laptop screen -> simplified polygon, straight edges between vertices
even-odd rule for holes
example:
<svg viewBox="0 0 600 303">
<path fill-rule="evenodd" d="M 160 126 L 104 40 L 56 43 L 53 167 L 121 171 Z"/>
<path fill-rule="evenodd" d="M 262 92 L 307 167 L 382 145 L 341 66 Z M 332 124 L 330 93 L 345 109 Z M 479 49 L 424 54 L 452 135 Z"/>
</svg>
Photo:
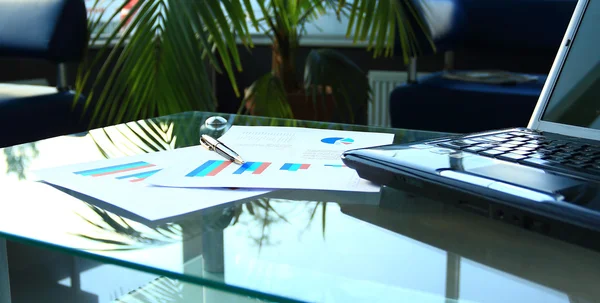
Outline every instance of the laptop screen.
<svg viewBox="0 0 600 303">
<path fill-rule="evenodd" d="M 545 121 L 587 128 L 600 129 L 600 40 L 598 36 L 598 30 L 600 26 L 600 1 L 590 1 L 584 15 L 566 58 L 541 120 Z"/>
</svg>

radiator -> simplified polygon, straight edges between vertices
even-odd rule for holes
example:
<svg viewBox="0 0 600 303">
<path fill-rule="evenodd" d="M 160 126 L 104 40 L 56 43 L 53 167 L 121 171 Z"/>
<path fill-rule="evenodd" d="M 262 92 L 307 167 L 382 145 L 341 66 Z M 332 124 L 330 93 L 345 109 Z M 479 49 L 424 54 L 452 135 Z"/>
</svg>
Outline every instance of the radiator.
<svg viewBox="0 0 600 303">
<path fill-rule="evenodd" d="M 389 100 L 390 94 L 395 87 L 407 81 L 407 75 L 406 71 L 381 71 L 373 70 L 368 73 L 369 84 L 372 90 L 373 96 L 372 102 L 369 104 L 368 113 L 368 124 L 371 126 L 390 127 L 391 125 L 389 110 Z"/>
</svg>

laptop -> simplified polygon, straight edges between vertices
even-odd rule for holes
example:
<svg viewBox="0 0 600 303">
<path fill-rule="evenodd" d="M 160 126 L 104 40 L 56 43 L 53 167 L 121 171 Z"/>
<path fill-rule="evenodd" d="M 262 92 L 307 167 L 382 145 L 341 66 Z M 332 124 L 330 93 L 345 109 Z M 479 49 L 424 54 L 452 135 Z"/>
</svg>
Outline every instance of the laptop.
<svg viewBox="0 0 600 303">
<path fill-rule="evenodd" d="M 356 170 L 362 178 L 384 185 L 449 203 L 466 210 L 588 248 L 600 251 L 600 241 L 596 240 L 600 233 L 600 43 L 596 36 L 600 25 L 600 0 L 580 0 L 576 8 L 540 97 L 528 125 L 523 127 L 441 138 L 417 143 L 381 146 L 347 151 L 341 157 L 347 166 Z"/>
</svg>

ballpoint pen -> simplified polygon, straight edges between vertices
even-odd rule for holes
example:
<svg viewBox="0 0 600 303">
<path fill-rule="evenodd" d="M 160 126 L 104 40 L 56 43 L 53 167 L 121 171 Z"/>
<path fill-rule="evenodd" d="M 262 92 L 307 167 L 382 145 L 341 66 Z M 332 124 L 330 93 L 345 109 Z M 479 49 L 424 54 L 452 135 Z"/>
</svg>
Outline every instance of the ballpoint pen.
<svg viewBox="0 0 600 303">
<path fill-rule="evenodd" d="M 218 140 L 207 135 L 202 135 L 200 139 L 200 144 L 204 147 L 211 151 L 214 151 L 225 158 L 237 164 L 244 164 L 245 162 L 237 153 Z"/>
</svg>

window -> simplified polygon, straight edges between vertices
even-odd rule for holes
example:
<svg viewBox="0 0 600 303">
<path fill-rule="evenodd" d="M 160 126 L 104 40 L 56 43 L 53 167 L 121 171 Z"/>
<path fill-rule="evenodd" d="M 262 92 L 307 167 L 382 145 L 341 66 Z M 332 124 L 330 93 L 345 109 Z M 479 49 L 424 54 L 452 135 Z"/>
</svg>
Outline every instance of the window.
<svg viewBox="0 0 600 303">
<path fill-rule="evenodd" d="M 352 40 L 345 38 L 346 30 L 348 25 L 348 21 L 345 17 L 340 22 L 333 12 L 332 12 L 307 25 L 305 35 L 301 41 L 301 45 L 318 46 L 353 46 Z M 88 18 L 91 20 L 101 20 L 95 28 L 97 30 L 91 34 L 97 34 L 98 30 L 108 23 L 105 32 L 105 36 L 113 32 L 114 28 L 119 24 L 129 11 L 139 0 L 100 0 L 95 8 L 94 5 L 97 0 L 85 0 L 86 7 L 88 11 Z M 253 38 L 255 44 L 269 44 L 272 42 L 262 32 L 257 31 L 252 27 L 250 27 Z M 126 1 L 130 1 L 114 20 L 109 19 Z M 260 15 L 260 10 L 257 5 L 254 5 L 254 11 Z M 358 43 L 357 46 L 363 46 L 364 43 Z"/>
<path fill-rule="evenodd" d="M 104 33 L 108 35 L 108 34 L 113 32 L 114 28 L 118 26 L 118 25 L 126 15 L 131 7 L 133 7 L 139 0 L 99 0 L 95 8 L 94 5 L 97 0 L 85 0 L 89 20 L 96 20 L 100 19 L 98 26 L 95 27 L 95 32 L 91 33 L 94 35 L 106 24 L 108 24 Z M 119 14 L 120 15 L 111 20 L 110 17 L 115 14 L 120 7 L 127 1 L 130 1 Z"/>
</svg>

